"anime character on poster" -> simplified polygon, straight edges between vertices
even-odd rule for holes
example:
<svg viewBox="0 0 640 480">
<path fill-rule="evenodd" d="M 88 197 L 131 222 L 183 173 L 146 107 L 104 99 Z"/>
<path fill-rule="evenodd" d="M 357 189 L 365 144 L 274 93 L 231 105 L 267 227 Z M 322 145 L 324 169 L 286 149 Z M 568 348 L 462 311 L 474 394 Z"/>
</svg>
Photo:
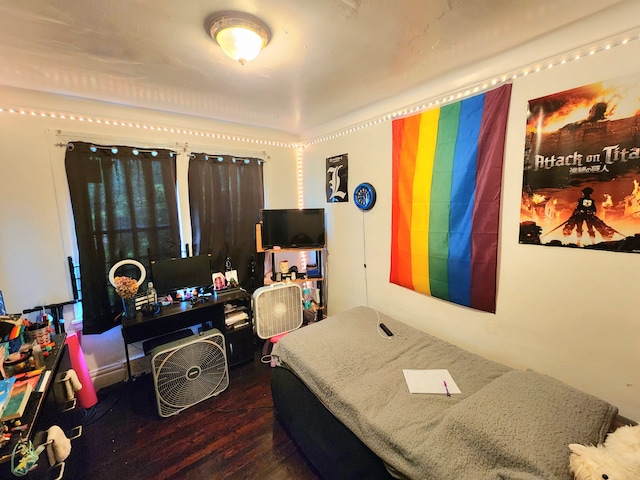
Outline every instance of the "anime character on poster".
<svg viewBox="0 0 640 480">
<path fill-rule="evenodd" d="M 596 203 L 591 197 L 594 191 L 590 186 L 582 189 L 583 196 L 579 199 L 576 207 L 570 218 L 564 224 L 563 233 L 566 238 L 571 235 L 574 229 L 576 230 L 577 242 L 577 246 L 581 245 L 583 229 L 583 225 L 586 225 L 587 232 L 591 240 L 591 244 L 595 244 L 595 229 L 599 232 L 604 241 L 609 241 L 617 231 L 609 226 L 597 216 L 597 210 Z"/>
</svg>

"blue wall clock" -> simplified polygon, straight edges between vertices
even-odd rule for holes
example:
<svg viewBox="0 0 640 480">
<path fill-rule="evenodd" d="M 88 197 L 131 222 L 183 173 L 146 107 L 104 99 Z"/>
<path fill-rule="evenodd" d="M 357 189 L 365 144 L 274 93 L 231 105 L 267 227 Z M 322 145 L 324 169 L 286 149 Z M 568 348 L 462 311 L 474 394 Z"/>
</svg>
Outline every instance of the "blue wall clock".
<svg viewBox="0 0 640 480">
<path fill-rule="evenodd" d="M 354 190 L 353 196 L 354 202 L 359 209 L 364 210 L 370 210 L 374 206 L 376 199 L 376 192 L 374 187 L 369 183 L 360 183 Z"/>
</svg>

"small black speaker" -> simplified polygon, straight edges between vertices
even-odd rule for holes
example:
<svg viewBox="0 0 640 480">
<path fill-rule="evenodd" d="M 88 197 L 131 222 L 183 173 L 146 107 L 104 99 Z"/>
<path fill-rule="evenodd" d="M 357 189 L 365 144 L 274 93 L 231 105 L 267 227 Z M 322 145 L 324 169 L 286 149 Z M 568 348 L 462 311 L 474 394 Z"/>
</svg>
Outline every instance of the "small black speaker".
<svg viewBox="0 0 640 480">
<path fill-rule="evenodd" d="M 158 315 L 161 311 L 161 305 L 158 303 L 149 303 L 141 306 L 140 310 L 141 312 L 144 316 L 151 316 Z"/>
</svg>

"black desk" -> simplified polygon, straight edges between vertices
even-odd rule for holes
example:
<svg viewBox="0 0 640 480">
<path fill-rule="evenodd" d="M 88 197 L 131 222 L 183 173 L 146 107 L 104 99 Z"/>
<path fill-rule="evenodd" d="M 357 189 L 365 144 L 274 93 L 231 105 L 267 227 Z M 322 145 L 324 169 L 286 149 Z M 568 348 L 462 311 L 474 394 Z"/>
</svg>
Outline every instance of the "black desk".
<svg viewBox="0 0 640 480">
<path fill-rule="evenodd" d="M 59 397 L 65 397 L 61 392 L 55 392 L 54 387 L 58 374 L 63 373 L 71 367 L 69 357 L 66 353 L 68 349 L 65 344 L 66 334 L 62 334 L 52 335 L 51 339 L 56 345 L 45 359 L 46 370 L 51 372 L 42 392 L 33 391 L 30 395 L 27 405 L 23 415 L 20 420 L 22 424 L 28 424 L 27 430 L 22 433 L 22 437 L 31 439 L 37 428 L 48 429 L 51 425 L 40 425 L 39 419 L 44 415 L 45 405 L 60 403 L 55 400 L 56 395 Z M 20 437 L 20 434 L 14 434 L 8 444 L 0 449 L 0 463 L 6 462 L 10 460 L 13 449 Z M 49 415 L 56 416 L 56 411 L 47 412 Z M 56 409 L 50 406 L 46 408 Z M 57 386 L 63 389 L 61 385 Z"/>
<path fill-rule="evenodd" d="M 207 301 L 192 304 L 188 301 L 175 302 L 171 305 L 163 307 L 160 314 L 153 316 L 145 316 L 138 311 L 135 318 L 123 318 L 121 322 L 126 357 L 128 378 L 131 378 L 130 360 L 127 345 L 132 343 L 171 333 L 182 329 L 201 324 L 219 329 L 226 336 L 224 305 L 228 302 L 239 300 L 246 300 L 251 298 L 250 294 L 244 290 L 238 289 L 207 297 Z"/>
</svg>

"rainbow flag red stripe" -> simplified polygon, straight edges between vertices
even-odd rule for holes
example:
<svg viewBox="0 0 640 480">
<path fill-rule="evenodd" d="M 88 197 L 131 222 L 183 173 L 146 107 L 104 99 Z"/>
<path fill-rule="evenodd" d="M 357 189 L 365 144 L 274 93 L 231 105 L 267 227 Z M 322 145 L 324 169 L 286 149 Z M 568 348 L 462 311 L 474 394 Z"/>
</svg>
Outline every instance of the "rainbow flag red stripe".
<svg viewBox="0 0 640 480">
<path fill-rule="evenodd" d="M 512 85 L 505 85 L 492 91 L 416 115 L 393 121 L 392 245 L 390 282 L 432 296 L 483 311 L 495 312 L 498 238 L 502 170 L 507 117 Z"/>
</svg>

